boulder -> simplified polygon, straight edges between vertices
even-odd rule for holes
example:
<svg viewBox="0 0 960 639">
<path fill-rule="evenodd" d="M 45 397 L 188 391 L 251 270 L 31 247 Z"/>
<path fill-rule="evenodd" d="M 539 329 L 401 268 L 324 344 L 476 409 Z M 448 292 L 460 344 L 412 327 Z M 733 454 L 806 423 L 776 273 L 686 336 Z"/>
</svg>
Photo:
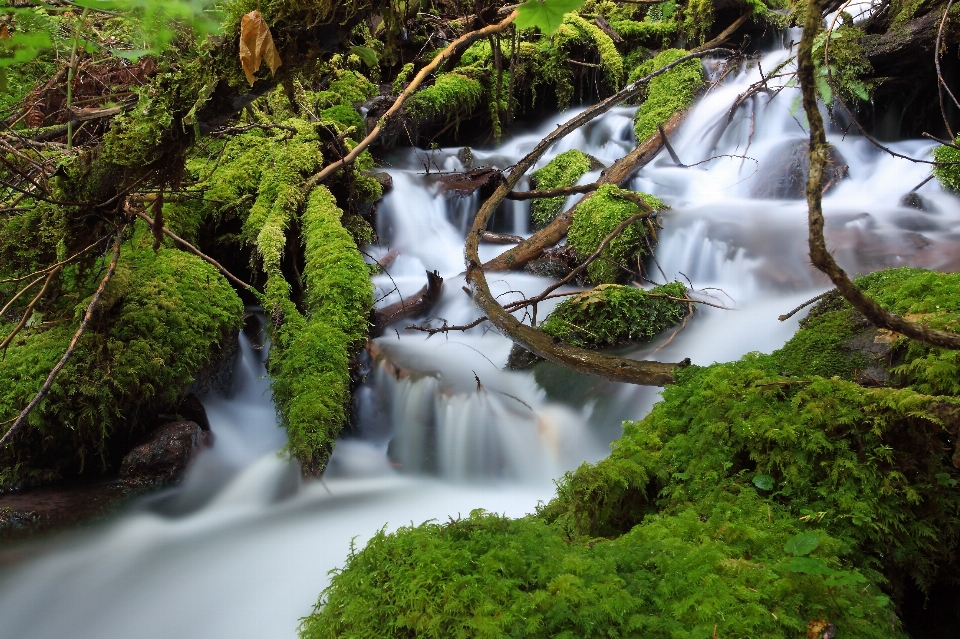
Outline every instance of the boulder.
<svg viewBox="0 0 960 639">
<path fill-rule="evenodd" d="M 806 192 L 806 184 L 809 168 L 808 143 L 805 139 L 797 138 L 780 143 L 768 153 L 753 180 L 750 196 L 759 199 L 804 199 Z M 825 193 L 848 174 L 848 167 L 844 158 L 833 146 L 828 146 L 829 156 L 824 171 L 823 185 Z"/>
<path fill-rule="evenodd" d="M 151 432 L 124 457 L 120 471 L 121 478 L 126 483 L 170 483 L 179 480 L 191 461 L 201 449 L 212 445 L 213 438 L 211 431 L 204 431 L 198 423 L 190 421 L 177 421 L 163 424 Z"/>
</svg>

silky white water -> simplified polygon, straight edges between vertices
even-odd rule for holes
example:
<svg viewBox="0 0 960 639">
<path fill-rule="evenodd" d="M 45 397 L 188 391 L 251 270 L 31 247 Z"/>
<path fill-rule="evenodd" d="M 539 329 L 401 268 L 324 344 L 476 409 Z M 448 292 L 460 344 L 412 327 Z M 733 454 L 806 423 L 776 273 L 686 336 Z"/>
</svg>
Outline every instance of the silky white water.
<svg viewBox="0 0 960 639">
<path fill-rule="evenodd" d="M 378 530 L 465 515 L 477 507 L 519 517 L 553 495 L 552 480 L 585 461 L 602 458 L 624 419 L 640 419 L 656 399 L 657 389 L 618 384 L 554 370 L 542 388 L 531 374 L 503 371 L 511 342 L 485 327 L 427 338 L 404 328 L 408 321 L 389 328 L 377 344 L 404 373 L 398 379 L 386 368 L 373 369 L 355 399 L 356 429 L 338 444 L 324 481 L 301 483 L 296 468 L 275 453 L 283 445 L 259 351 L 243 338 L 234 395 L 204 399 L 217 445 L 202 454 L 182 485 L 138 502 L 113 521 L 68 537 L 40 542 L 23 562 L 0 573 L 0 638 L 295 638 L 299 618 L 307 614 L 328 581 L 328 571 L 345 564 L 352 539 L 359 547 Z M 759 94 L 734 112 L 727 128 L 721 129 L 737 96 L 789 55 L 779 50 L 746 65 L 708 93 L 673 138 L 675 151 L 689 168 L 678 168 L 664 152 L 638 174 L 630 187 L 658 195 L 669 204 L 654 261 L 643 266 L 647 280 L 686 280 L 703 298 L 734 310 L 702 307 L 669 345 L 655 352 L 668 335 L 628 351 L 629 356 L 706 364 L 779 347 L 792 335 L 803 312 L 782 324 L 776 317 L 826 289 L 828 283 L 810 267 L 806 253 L 806 207 L 802 200 L 757 200 L 758 167 L 774 165 L 788 143 L 805 137 L 796 88 Z M 843 267 L 854 273 L 907 264 L 956 271 L 960 201 L 931 182 L 919 189 L 926 211 L 900 206 L 901 197 L 928 176 L 929 167 L 886 156 L 861 138 L 837 129 L 828 136 L 849 166 L 849 175 L 824 197 L 828 243 Z M 424 270 L 437 270 L 445 279 L 443 297 L 430 314 L 433 323 L 466 324 L 479 315 L 463 287 L 463 239 L 479 202 L 476 197 L 449 200 L 436 192 L 435 172 L 463 170 L 454 148 L 431 152 L 404 150 L 389 157 L 394 188 L 379 206 L 379 245 L 365 249 L 375 257 L 398 251 L 388 274 L 373 279 L 381 305 L 415 293 L 425 282 Z M 631 109 L 619 107 L 558 143 L 539 164 L 568 149 L 579 148 L 609 165 L 633 147 Z M 492 150 L 474 150 L 475 164 L 508 168 L 572 113 L 568 111 Z M 491 286 L 503 302 L 538 293 L 548 281 L 522 272 L 490 275 Z M 509 202 L 497 213 L 496 230 L 529 235 L 528 202 Z M 931 143 L 905 140 L 891 145 L 906 156 L 927 157 Z M 483 245 L 480 257 L 491 258 L 505 247 Z M 707 62 L 709 72 L 718 73 L 719 63 Z"/>
</svg>

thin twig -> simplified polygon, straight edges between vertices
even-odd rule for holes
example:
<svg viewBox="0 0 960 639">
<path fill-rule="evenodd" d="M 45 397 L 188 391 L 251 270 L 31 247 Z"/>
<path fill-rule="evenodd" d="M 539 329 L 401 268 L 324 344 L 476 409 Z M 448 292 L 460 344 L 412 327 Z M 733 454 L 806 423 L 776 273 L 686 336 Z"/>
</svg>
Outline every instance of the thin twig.
<svg viewBox="0 0 960 639">
<path fill-rule="evenodd" d="M 108 283 L 113 276 L 119 259 L 122 234 L 126 227 L 122 227 L 118 232 L 113 248 L 114 254 L 108 269 L 87 308 L 80 326 L 71 341 L 66 351 L 59 361 L 50 372 L 43 386 L 30 403 L 22 410 L 13 424 L 0 440 L 0 450 L 6 445 L 22 426 L 31 412 L 48 393 L 56 377 L 72 356 L 81 337 L 91 321 L 94 312 Z"/>
<path fill-rule="evenodd" d="M 0 316 L 2 316 L 17 299 L 36 284 L 45 278 L 41 275 L 42 276 L 37 278 L 28 284 L 14 295 L 4 306 L 0 311 Z"/>
<path fill-rule="evenodd" d="M 29 278 L 35 275 L 45 274 L 54 268 L 61 267 L 67 264 L 99 244 L 109 236 L 104 236 L 98 240 L 67 259 L 29 274 L 22 276 L 0 280 L 0 284 L 21 281 Z"/>
<path fill-rule="evenodd" d="M 0 344 L 0 351 L 4 350 L 18 333 L 19 333 L 26 324 L 36 304 L 42 299 L 49 287 L 52 281 L 60 271 L 62 267 L 58 267 L 47 275 L 46 281 L 41 289 L 35 297 L 31 301 L 24 312 L 19 323 L 15 326 L 13 330 Z"/>
<path fill-rule="evenodd" d="M 804 302 L 788 313 L 778 316 L 778 320 L 782 322 L 787 320 L 801 310 L 812 304 L 816 303 L 830 293 L 836 289 L 832 289 L 819 295 L 818 295 L 811 299 Z"/>
</svg>

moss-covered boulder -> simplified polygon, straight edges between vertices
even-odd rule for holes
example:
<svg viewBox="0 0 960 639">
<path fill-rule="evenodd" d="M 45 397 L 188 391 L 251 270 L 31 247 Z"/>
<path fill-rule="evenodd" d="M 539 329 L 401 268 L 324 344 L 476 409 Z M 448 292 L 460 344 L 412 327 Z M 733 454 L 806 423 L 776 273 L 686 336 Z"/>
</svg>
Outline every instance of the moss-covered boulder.
<svg viewBox="0 0 960 639">
<path fill-rule="evenodd" d="M 648 291 L 634 287 L 610 284 L 602 285 L 573 297 L 559 304 L 540 326 L 544 332 L 574 345 L 586 348 L 603 348 L 623 346 L 630 343 L 648 340 L 669 327 L 680 323 L 687 312 L 687 304 L 681 300 L 686 299 L 686 287 L 677 281 Z"/>
<path fill-rule="evenodd" d="M 151 249 L 152 238 L 142 228 L 133 239 L 123 243 L 115 277 L 109 283 L 90 329 L 85 332 L 74 355 L 52 386 L 50 393 L 31 414 L 27 425 L 0 454 L 0 488 L 83 473 L 94 475 L 116 467 L 129 446 L 152 424 L 158 407 L 175 405 L 199 372 L 233 342 L 241 322 L 243 307 L 237 294 L 215 268 L 199 258 L 172 248 Z M 75 290 L 64 295 L 73 301 L 76 310 L 61 317 L 34 315 L 27 328 L 13 340 L 0 364 L 0 377 L 7 381 L 0 390 L 0 422 L 14 418 L 33 397 L 66 349 L 99 278 L 98 270 L 82 276 Z M 0 330 L 5 336 L 13 329 L 13 323 L 0 318 Z"/>
<path fill-rule="evenodd" d="M 530 175 L 530 182 L 532 189 L 547 190 L 572 186 L 588 171 L 602 168 L 602 164 L 596 159 L 576 149 L 572 149 L 558 155 L 547 164 Z M 531 219 L 535 227 L 539 229 L 545 227 L 562 212 L 565 196 L 536 199 L 531 205 Z"/>
<path fill-rule="evenodd" d="M 643 141 L 658 131 L 656 127 L 665 123 L 673 114 L 686 109 L 691 105 L 699 90 L 704 84 L 702 62 L 696 58 L 683 63 L 656 77 L 648 83 L 643 101 L 635 114 L 635 134 L 637 139 Z M 668 49 L 639 65 L 631 72 L 628 82 L 632 82 L 661 68 L 690 53 L 680 49 Z"/>
<path fill-rule="evenodd" d="M 583 201 L 578 208 L 568 233 L 567 244 L 576 250 L 580 262 L 584 261 L 598 249 L 605 238 L 615 231 L 618 226 L 629 218 L 642 212 L 634 198 L 638 195 L 612 185 L 602 185 L 591 197 Z M 639 258 L 648 253 L 653 241 L 647 237 L 652 231 L 652 221 L 640 219 L 629 225 L 609 243 L 600 255 L 587 268 L 588 275 L 595 284 L 614 283 L 622 279 L 628 271 L 636 271 Z M 657 211 L 665 209 L 666 205 L 653 195 L 639 194 L 647 205 Z"/>
</svg>

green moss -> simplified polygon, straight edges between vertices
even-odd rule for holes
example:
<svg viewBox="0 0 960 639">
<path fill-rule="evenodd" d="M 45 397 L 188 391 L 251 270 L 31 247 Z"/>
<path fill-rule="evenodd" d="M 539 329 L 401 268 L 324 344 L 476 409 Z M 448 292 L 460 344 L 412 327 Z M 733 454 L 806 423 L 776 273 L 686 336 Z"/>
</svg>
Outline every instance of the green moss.
<svg viewBox="0 0 960 639">
<path fill-rule="evenodd" d="M 857 585 L 829 586 L 823 577 L 789 571 L 785 545 L 803 526 L 748 488 L 724 493 L 678 514 L 651 517 L 646 524 L 617 539 L 572 539 L 535 517 L 512 520 L 475 511 L 466 519 L 399 529 L 395 534 L 377 533 L 364 550 L 350 554 L 346 568 L 335 575 L 315 611 L 301 626 L 302 639 L 369 637 L 614 637 L 689 638 L 717 636 L 762 637 L 798 637 L 805 631 L 808 620 L 818 617 L 836 618 L 838 611 L 857 610 L 836 620 L 840 632 L 859 637 L 903 636 L 890 629 L 890 607 L 861 573 L 841 569 L 842 544 L 819 531 L 818 547 L 814 563 L 832 567 Z"/>
<path fill-rule="evenodd" d="M 97 473 L 115 464 L 153 416 L 149 413 L 164 405 L 175 404 L 197 372 L 210 362 L 217 352 L 232 341 L 242 316 L 242 303 L 228 283 L 213 267 L 193 255 L 163 247 L 156 253 L 151 249 L 152 237 L 143 231 L 123 246 L 118 270 L 104 293 L 95 322 L 85 334 L 76 353 L 52 387 L 51 392 L 30 415 L 28 428 L 18 435 L 0 460 L 10 484 L 38 474 L 46 478 L 83 472 Z M 87 276 L 76 303 L 76 314 L 50 323 L 37 323 L 14 339 L 0 365 L 0 374 L 7 382 L 0 391 L 0 421 L 12 418 L 30 401 L 67 347 L 99 278 L 99 271 Z"/>
<path fill-rule="evenodd" d="M 679 323 L 687 312 L 686 304 L 660 296 L 666 296 L 684 299 L 687 295 L 685 286 L 677 281 L 648 291 L 632 287 L 609 284 L 602 285 L 564 301 L 545 319 L 539 328 L 544 332 L 577 346 L 593 348 L 618 347 L 632 342 L 647 341 L 667 328 Z"/>
<path fill-rule="evenodd" d="M 322 470 L 332 450 L 334 441 L 346 420 L 346 407 L 350 398 L 349 359 L 366 339 L 369 313 L 373 303 L 372 290 L 366 265 L 351 236 L 340 223 L 342 214 L 329 190 L 322 186 L 312 191 L 302 217 L 306 259 L 305 316 L 301 315 L 289 299 L 289 285 L 278 275 L 271 276 L 265 295 L 275 322 L 273 346 L 269 362 L 273 390 L 282 422 L 288 433 L 288 451 L 299 459 L 304 471 L 313 474 Z"/>
<path fill-rule="evenodd" d="M 682 26 L 688 38 L 693 41 L 699 44 L 703 44 L 709 31 L 712 28 L 714 19 L 714 8 L 712 0 L 689 0 L 683 10 Z"/>
<path fill-rule="evenodd" d="M 572 26 L 579 30 L 584 37 L 589 38 L 599 55 L 602 68 L 606 73 L 606 79 L 614 89 L 619 88 L 622 82 L 624 73 L 623 60 L 611 37 L 604 32 L 595 24 L 586 20 L 575 13 L 567 13 L 564 18 L 564 23 Z"/>
<path fill-rule="evenodd" d="M 483 85 L 478 81 L 456 72 L 439 74 L 433 85 L 420 90 L 410 97 L 405 104 L 406 111 L 415 119 L 424 120 L 442 117 L 448 119 L 460 116 L 468 113 L 477 107 L 483 94 Z"/>
<path fill-rule="evenodd" d="M 339 105 L 323 110 L 320 114 L 320 119 L 323 124 L 333 125 L 336 129 L 338 135 L 351 128 L 354 130 L 348 135 L 352 140 L 358 142 L 366 136 L 366 126 L 363 117 L 352 106 L 344 105 Z"/>
<path fill-rule="evenodd" d="M 392 91 L 394 95 L 399 95 L 404 90 L 405 86 L 414 70 L 414 63 L 405 63 L 398 73 L 392 85 Z M 463 55 L 465 56 L 467 52 Z"/>
<path fill-rule="evenodd" d="M 960 193 L 960 149 L 944 145 L 935 148 L 933 152 L 935 160 L 940 164 L 935 165 L 933 169 L 934 175 L 944 188 L 956 193 Z M 960 138 L 954 142 L 960 145 Z"/>
<path fill-rule="evenodd" d="M 703 74 L 702 63 L 698 60 L 694 59 L 683 63 L 650 81 L 647 87 L 646 97 L 635 115 L 635 133 L 637 140 L 645 140 L 657 131 L 657 126 L 666 122 L 673 114 L 689 107 L 692 103 L 697 91 L 703 84 Z M 632 82 L 651 73 L 684 56 L 689 52 L 679 49 L 664 50 L 655 57 L 638 66 L 630 75 L 628 82 Z"/>
<path fill-rule="evenodd" d="M 844 24 L 831 33 L 829 51 L 830 75 L 828 79 L 826 68 L 823 63 L 827 32 L 820 33 L 815 40 L 812 55 L 823 83 L 822 93 L 832 88 L 846 101 L 856 100 L 869 101 L 876 82 L 870 78 L 874 75 L 872 66 L 868 59 L 862 42 L 865 35 L 863 31 L 850 24 Z M 824 101 L 831 107 L 833 101 L 827 96 Z"/>
<path fill-rule="evenodd" d="M 613 185 L 602 185 L 591 197 L 583 201 L 578 208 L 568 234 L 567 243 L 576 250 L 579 259 L 584 260 L 597 250 L 603 240 L 628 218 L 641 212 L 636 203 L 622 194 L 622 190 Z M 646 220 L 640 220 L 625 228 L 587 268 L 590 278 L 595 284 L 614 283 L 620 278 L 621 264 L 633 269 L 635 260 L 647 252 L 644 239 L 649 231 Z M 655 211 L 666 208 L 662 201 L 648 194 L 639 194 Z"/>
<path fill-rule="evenodd" d="M 611 23 L 612 27 L 626 39 L 631 39 L 655 45 L 659 45 L 675 36 L 678 30 L 677 22 L 671 21 L 654 22 L 647 20 L 642 21 L 630 20 L 623 20 Z"/>
<path fill-rule="evenodd" d="M 572 149 L 558 155 L 546 165 L 531 174 L 530 181 L 533 188 L 545 190 L 571 186 L 593 167 L 595 162 L 590 156 L 576 149 Z M 546 226 L 561 213 L 563 204 L 566 198 L 562 196 L 550 198 L 545 198 L 534 200 L 531 206 L 531 218 L 536 228 L 542 228 Z"/>
</svg>

